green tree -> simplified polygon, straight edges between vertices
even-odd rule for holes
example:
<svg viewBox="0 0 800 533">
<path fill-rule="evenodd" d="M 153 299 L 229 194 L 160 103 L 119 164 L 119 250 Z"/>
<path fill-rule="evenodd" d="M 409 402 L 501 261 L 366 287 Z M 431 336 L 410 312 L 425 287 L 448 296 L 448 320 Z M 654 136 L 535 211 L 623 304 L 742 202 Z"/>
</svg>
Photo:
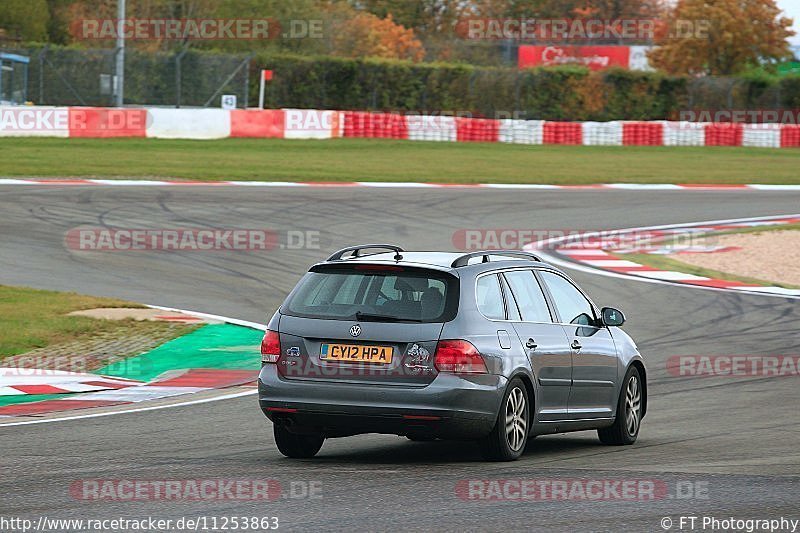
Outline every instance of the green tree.
<svg viewBox="0 0 800 533">
<path fill-rule="evenodd" d="M 47 25 L 47 36 L 46 41 L 50 43 L 63 45 L 69 43 L 70 37 L 69 25 L 71 21 L 69 14 L 69 7 L 75 0 L 46 0 L 49 14 L 49 19 Z"/>
<path fill-rule="evenodd" d="M 48 4 L 46 0 L 1 0 L 0 5 L 0 28 L 5 29 L 7 33 L 12 36 L 17 35 L 26 41 L 45 41 L 47 37 L 49 14 Z"/>
</svg>

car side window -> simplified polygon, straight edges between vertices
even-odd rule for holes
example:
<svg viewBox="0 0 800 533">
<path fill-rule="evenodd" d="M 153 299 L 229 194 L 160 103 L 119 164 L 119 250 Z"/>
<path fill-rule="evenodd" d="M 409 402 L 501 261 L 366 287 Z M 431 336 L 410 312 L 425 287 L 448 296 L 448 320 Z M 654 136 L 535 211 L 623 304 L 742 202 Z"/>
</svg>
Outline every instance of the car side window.
<svg viewBox="0 0 800 533">
<path fill-rule="evenodd" d="M 530 270 L 519 270 L 517 271 L 510 271 L 503 274 L 510 287 L 516 301 L 521 317 L 522 321 L 539 322 L 552 322 L 548 306 L 541 288 L 532 271 Z"/>
<path fill-rule="evenodd" d="M 505 320 L 505 311 L 502 294 L 498 278 L 496 274 L 492 274 L 479 277 L 476 284 L 476 293 L 478 309 L 485 316 L 490 319 L 501 320 Z"/>
<path fill-rule="evenodd" d="M 576 287 L 565 278 L 552 272 L 542 271 L 541 274 L 552 296 L 561 319 L 565 323 L 580 325 L 595 325 L 595 320 L 594 312 L 590 303 Z"/>
</svg>

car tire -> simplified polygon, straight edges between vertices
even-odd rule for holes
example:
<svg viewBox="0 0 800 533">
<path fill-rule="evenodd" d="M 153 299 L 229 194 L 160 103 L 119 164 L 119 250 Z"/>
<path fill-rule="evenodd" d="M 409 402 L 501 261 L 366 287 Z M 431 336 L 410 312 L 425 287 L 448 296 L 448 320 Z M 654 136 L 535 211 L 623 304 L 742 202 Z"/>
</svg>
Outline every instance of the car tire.
<svg viewBox="0 0 800 533">
<path fill-rule="evenodd" d="M 482 442 L 482 451 L 485 458 L 492 461 L 513 461 L 518 459 L 524 451 L 527 443 L 531 417 L 531 404 L 527 388 L 520 378 L 513 378 L 506 388 L 495 425 L 491 432 Z"/>
<path fill-rule="evenodd" d="M 631 366 L 628 370 L 623 381 L 618 402 L 616 417 L 614 424 L 610 427 L 598 429 L 598 437 L 603 444 L 612 445 L 631 445 L 637 440 L 642 418 L 642 408 L 644 404 L 644 391 L 640 372 L 635 366 Z"/>
<path fill-rule="evenodd" d="M 415 442 L 431 442 L 437 440 L 437 438 L 433 436 L 429 435 L 421 434 L 409 434 L 405 436 L 409 440 Z"/>
<path fill-rule="evenodd" d="M 323 445 L 325 438 L 321 435 L 304 435 L 292 433 L 284 426 L 276 424 L 274 427 L 274 434 L 275 442 L 279 451 L 285 456 L 291 458 L 310 458 L 316 455 Z"/>
</svg>

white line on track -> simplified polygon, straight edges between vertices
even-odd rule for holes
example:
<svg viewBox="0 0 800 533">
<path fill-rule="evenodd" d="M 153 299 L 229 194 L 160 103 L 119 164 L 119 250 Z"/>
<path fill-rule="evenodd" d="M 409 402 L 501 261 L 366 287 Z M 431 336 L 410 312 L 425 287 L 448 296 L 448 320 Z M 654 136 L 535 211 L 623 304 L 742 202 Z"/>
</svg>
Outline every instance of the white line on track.
<svg viewBox="0 0 800 533">
<path fill-rule="evenodd" d="M 254 389 L 211 398 L 195 400 L 172 404 L 145 407 L 98 413 L 90 413 L 49 419 L 13 422 L 4 424 L 0 421 L 0 428 L 4 427 L 28 425 L 57 422 L 83 419 L 96 418 L 115 415 L 134 413 L 186 406 L 206 403 L 256 394 L 257 390 Z"/>
<path fill-rule="evenodd" d="M 200 318 L 210 319 L 263 331 L 266 331 L 266 325 L 254 322 L 217 315 L 201 312 L 161 306 L 145 304 L 147 307 L 164 311 L 179 313 Z"/>
</svg>

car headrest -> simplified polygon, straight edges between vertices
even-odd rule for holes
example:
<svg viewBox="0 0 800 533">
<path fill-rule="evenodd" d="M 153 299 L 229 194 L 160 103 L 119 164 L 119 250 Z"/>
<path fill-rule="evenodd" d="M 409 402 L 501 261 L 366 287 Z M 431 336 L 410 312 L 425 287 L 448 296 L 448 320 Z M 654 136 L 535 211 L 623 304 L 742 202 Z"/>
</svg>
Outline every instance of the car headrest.
<svg viewBox="0 0 800 533">
<path fill-rule="evenodd" d="M 428 279 L 423 277 L 398 277 L 395 281 L 394 287 L 396 290 L 421 292 L 428 288 Z"/>
</svg>

